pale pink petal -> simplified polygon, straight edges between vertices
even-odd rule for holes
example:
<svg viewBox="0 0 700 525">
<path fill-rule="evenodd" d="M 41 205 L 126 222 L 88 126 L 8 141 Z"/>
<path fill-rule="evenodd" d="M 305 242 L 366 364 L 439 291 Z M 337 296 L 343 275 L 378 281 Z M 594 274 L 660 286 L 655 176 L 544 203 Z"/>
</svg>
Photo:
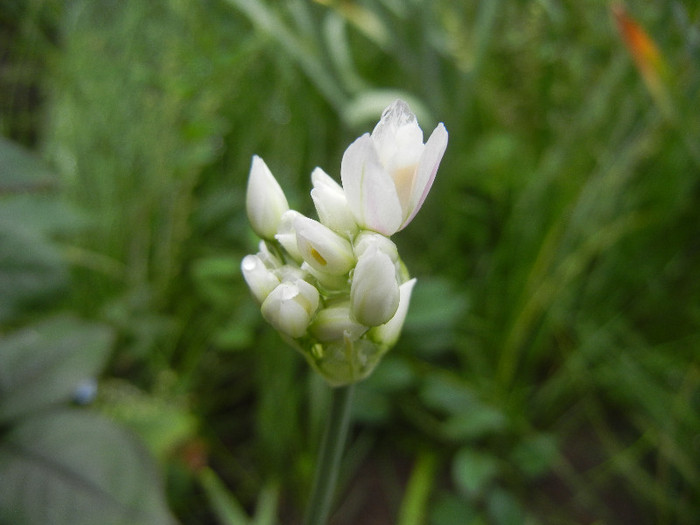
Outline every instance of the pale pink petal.
<svg viewBox="0 0 700 525">
<path fill-rule="evenodd" d="M 396 232 L 401 224 L 402 216 L 401 207 L 394 183 L 391 177 L 381 164 L 369 134 L 365 134 L 352 143 L 345 152 L 341 164 L 341 179 L 350 209 L 358 223 L 364 227 L 389 236 Z"/>
<path fill-rule="evenodd" d="M 433 184 L 439 166 L 447 146 L 448 138 L 448 134 L 443 124 L 441 122 L 435 129 L 429 138 L 426 144 L 417 169 L 410 199 L 410 207 L 412 210 L 407 219 L 401 224 L 400 229 L 402 229 L 410 223 L 422 206 Z"/>
</svg>

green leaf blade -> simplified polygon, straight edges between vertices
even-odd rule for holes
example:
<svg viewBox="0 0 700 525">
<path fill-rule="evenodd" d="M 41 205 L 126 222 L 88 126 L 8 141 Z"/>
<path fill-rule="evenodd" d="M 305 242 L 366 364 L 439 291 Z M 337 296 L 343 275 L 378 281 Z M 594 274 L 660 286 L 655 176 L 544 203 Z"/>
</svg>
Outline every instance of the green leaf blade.
<svg viewBox="0 0 700 525">
<path fill-rule="evenodd" d="M 88 412 L 77 410 L 62 410 L 25 419 L 6 435 L 0 448 L 0 476 L 3 480 L 3 490 L 0 494 L 0 522 L 34 525 L 49 523 L 56 525 L 91 525 L 97 523 L 108 525 L 164 525 L 175 523 L 166 506 L 156 469 L 146 451 L 131 434 L 106 419 Z"/>
<path fill-rule="evenodd" d="M 67 316 L 57 316 L 25 328 L 0 339 L 0 421 L 7 421 L 70 399 L 81 382 L 95 377 L 103 368 L 111 350 L 113 334 L 106 326 L 86 322 Z"/>
</svg>

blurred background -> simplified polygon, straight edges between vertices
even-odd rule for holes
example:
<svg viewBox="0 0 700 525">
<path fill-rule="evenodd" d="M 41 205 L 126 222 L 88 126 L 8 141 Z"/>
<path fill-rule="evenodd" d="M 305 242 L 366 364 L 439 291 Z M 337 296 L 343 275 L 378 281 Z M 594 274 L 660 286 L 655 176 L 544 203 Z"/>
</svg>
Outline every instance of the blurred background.
<svg viewBox="0 0 700 525">
<path fill-rule="evenodd" d="M 263 156 L 296 209 L 312 216 L 310 172 L 319 165 L 338 180 L 341 154 L 354 138 L 372 129 L 384 107 L 398 96 L 410 102 L 427 137 L 438 122 L 444 122 L 451 139 L 431 194 L 412 225 L 394 238 L 410 271 L 418 279 L 403 337 L 370 378 L 358 387 L 334 524 L 691 524 L 700 516 L 700 9 L 692 0 L 611 3 L 605 0 L 469 1 L 441 0 L 3 0 L 0 6 L 0 400 L 0 523 L 298 524 L 309 491 L 329 390 L 263 320 L 239 272 L 240 259 L 258 245 L 245 219 L 245 187 L 252 154 Z"/>
</svg>

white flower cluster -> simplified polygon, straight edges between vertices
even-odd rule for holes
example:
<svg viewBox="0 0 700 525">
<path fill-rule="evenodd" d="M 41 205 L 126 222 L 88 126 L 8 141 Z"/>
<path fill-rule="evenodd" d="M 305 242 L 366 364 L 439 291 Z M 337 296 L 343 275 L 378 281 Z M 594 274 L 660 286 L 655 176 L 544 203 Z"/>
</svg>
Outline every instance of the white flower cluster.
<svg viewBox="0 0 700 525">
<path fill-rule="evenodd" d="M 342 187 L 320 168 L 313 170 L 311 195 L 319 218 L 319 222 L 290 209 L 283 191 L 263 160 L 254 155 L 249 177 L 246 199 L 247 212 L 252 228 L 262 239 L 258 254 L 246 256 L 242 262 L 242 273 L 251 291 L 260 304 L 263 317 L 293 346 L 300 351 L 315 370 L 334 386 L 349 384 L 365 378 L 398 339 L 406 316 L 415 279 L 410 279 L 390 236 L 403 228 L 413 219 L 429 192 L 447 144 L 447 133 L 443 124 L 439 124 L 425 144 L 415 116 L 404 101 L 397 100 L 386 109 L 371 135 L 365 134 L 350 145 L 343 156 L 341 166 Z"/>
</svg>

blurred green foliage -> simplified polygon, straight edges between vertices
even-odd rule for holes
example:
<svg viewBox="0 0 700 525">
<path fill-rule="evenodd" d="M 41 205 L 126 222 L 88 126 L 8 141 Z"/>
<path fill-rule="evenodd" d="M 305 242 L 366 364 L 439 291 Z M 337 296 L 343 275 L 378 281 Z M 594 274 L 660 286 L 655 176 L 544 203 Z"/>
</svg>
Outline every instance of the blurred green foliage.
<svg viewBox="0 0 700 525">
<path fill-rule="evenodd" d="M 304 504 L 327 401 L 326 388 L 262 321 L 237 268 L 242 257 L 256 248 L 245 217 L 244 192 L 251 155 L 263 156 L 297 209 L 310 214 L 309 173 L 318 165 L 337 178 L 343 149 L 359 134 L 370 131 L 382 108 L 398 95 L 411 103 L 426 133 L 443 120 L 451 139 L 433 190 L 419 216 L 395 241 L 418 282 L 402 341 L 356 393 L 354 436 L 346 458 L 344 485 L 334 523 L 462 524 L 467 523 L 692 523 L 700 512 L 700 279 L 700 10 L 692 1 L 657 1 L 629 6 L 629 13 L 657 44 L 669 72 L 663 81 L 672 110 L 656 105 L 616 27 L 608 1 L 460 2 L 445 0 L 208 0 L 197 2 L 182 0 L 33 0 L 2 3 L 0 132 L 40 153 L 59 176 L 50 178 L 38 163 L 24 169 L 34 176 L 16 181 L 17 145 L 3 143 L 0 171 L 0 339 L 61 309 L 110 329 L 117 339 L 92 408 L 140 435 L 165 472 L 170 507 L 182 523 L 295 523 Z M 1 442 L 29 434 L 2 429 Z"/>
</svg>

